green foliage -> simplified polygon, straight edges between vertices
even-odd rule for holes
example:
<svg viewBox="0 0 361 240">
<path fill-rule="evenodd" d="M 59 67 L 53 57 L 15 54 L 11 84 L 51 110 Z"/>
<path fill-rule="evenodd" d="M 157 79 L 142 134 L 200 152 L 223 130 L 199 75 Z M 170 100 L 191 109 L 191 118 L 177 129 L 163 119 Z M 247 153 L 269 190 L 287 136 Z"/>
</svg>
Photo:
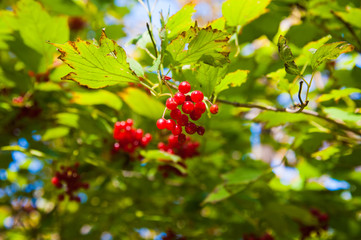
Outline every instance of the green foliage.
<svg viewBox="0 0 361 240">
<path fill-rule="evenodd" d="M 112 234 L 112 239 L 160 239 L 168 230 L 185 239 L 245 239 L 246 234 L 262 235 L 268 233 L 278 240 L 315 239 L 361 240 L 360 218 L 361 206 L 360 138 L 361 134 L 360 65 L 361 42 L 360 1 L 326 1 L 322 0 L 294 1 L 246 0 L 204 1 L 199 5 L 179 3 L 182 8 L 172 16 L 168 16 L 169 10 L 141 1 L 4 0 L 0 4 L 0 239 L 100 239 Z M 157 128 L 156 121 L 161 118 L 170 119 L 170 111 L 165 109 L 166 99 L 175 95 L 181 81 L 189 81 L 192 91 L 203 91 L 206 113 L 198 120 L 189 120 L 206 129 L 204 135 L 192 134 L 184 146 L 171 146 L 170 130 Z M 79 164 L 76 176 L 89 185 L 88 189 L 81 188 L 74 194 L 81 197 L 81 203 L 58 197 L 70 188 L 56 188 L 52 179 L 62 168 Z M 124 146 L 117 152 L 115 122 L 133 119 L 132 132 L 124 138 Z M 328 216 L 327 226 L 317 228 L 321 221 L 314 215 L 315 209 Z M 300 231 L 306 226 L 315 228 L 310 237 L 304 237 Z M 134 17 L 149 14 L 149 29 L 144 31 L 146 23 Z M 210 104 L 219 104 L 219 113 L 210 115 Z M 209 15 L 196 10 L 208 3 Z M 151 141 L 146 145 L 143 140 L 146 133 L 151 133 Z M 160 13 L 161 26 L 154 24 Z M 168 1 L 171 11 L 176 1 Z M 190 155 L 192 144 L 198 148 Z M 165 152 L 159 149 L 163 145 L 169 148 Z M 138 146 L 133 152 L 130 146 Z M 299 82 L 304 83 L 301 91 Z"/>
</svg>

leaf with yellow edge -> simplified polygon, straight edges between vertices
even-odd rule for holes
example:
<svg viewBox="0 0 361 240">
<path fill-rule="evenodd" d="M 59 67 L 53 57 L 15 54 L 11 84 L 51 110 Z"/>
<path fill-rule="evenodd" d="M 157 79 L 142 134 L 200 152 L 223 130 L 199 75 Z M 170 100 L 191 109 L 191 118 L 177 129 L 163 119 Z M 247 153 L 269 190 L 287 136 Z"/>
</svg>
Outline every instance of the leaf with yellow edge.
<svg viewBox="0 0 361 240">
<path fill-rule="evenodd" d="M 52 44 L 57 47 L 61 55 L 59 58 L 74 70 L 62 78 L 64 80 L 72 80 L 90 88 L 100 88 L 121 83 L 130 82 L 139 82 L 139 79 L 131 69 L 126 59 L 127 59 L 125 51 L 114 41 L 107 38 L 104 29 L 101 35 L 99 46 L 96 45 L 88 41 L 85 41 L 78 39 L 74 42 L 70 41 L 64 44 Z"/>
</svg>

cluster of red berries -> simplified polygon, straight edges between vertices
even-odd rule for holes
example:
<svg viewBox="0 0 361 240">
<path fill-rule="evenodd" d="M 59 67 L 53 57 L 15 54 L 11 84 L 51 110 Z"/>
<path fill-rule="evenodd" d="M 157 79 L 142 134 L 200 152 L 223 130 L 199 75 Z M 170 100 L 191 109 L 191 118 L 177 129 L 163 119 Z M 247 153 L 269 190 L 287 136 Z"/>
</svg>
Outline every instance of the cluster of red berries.
<svg viewBox="0 0 361 240">
<path fill-rule="evenodd" d="M 113 151 L 117 152 L 121 150 L 130 154 L 135 152 L 135 150 L 139 147 L 145 147 L 148 145 L 152 138 L 151 134 L 147 133 L 145 135 L 143 131 L 144 130 L 140 129 L 133 128 L 133 119 L 129 119 L 125 121 L 116 122 L 114 126 L 113 136 L 116 141 L 117 141 L 113 146 Z"/>
<path fill-rule="evenodd" d="M 243 236 L 243 240 L 274 240 L 273 235 L 272 237 L 269 233 L 265 233 L 265 234 L 261 236 L 257 236 L 253 234 L 244 234 Z"/>
<path fill-rule="evenodd" d="M 89 188 L 89 184 L 81 181 L 81 178 L 78 172 L 79 163 L 77 163 L 72 167 L 73 166 L 64 167 L 66 166 L 61 166 L 61 171 L 57 171 L 51 181 L 54 186 L 59 189 L 65 187 L 65 193 L 61 194 L 58 195 L 58 200 L 63 201 L 65 197 L 65 195 L 68 195 L 70 201 L 75 201 L 80 202 L 80 197 L 74 195 L 74 192 L 82 188 L 84 189 L 88 189 Z"/>
<path fill-rule="evenodd" d="M 188 135 L 183 143 L 178 141 L 179 136 L 171 135 L 168 138 L 168 144 L 161 142 L 158 143 L 158 148 L 159 150 L 180 156 L 182 160 L 176 163 L 178 167 L 186 169 L 187 167 L 185 160 L 186 158 L 190 158 L 198 155 L 199 154 L 198 150 L 199 142 L 192 141 Z M 177 167 L 172 165 L 168 163 L 168 164 L 158 166 L 158 170 L 162 173 L 163 177 L 166 178 L 172 173 L 173 173 L 179 176 L 183 176 L 187 175 L 180 171 Z M 167 163 L 167 160 L 162 162 Z"/>
<path fill-rule="evenodd" d="M 173 231 L 171 230 L 167 230 L 166 235 L 164 236 L 162 236 L 162 240 L 186 240 L 186 237 L 178 235 Z"/>
<path fill-rule="evenodd" d="M 171 111 L 170 114 L 171 119 L 167 120 L 163 118 L 157 120 L 157 129 L 167 129 L 171 131 L 173 135 L 178 136 L 178 141 L 182 143 L 186 141 L 185 134 L 182 133 L 182 127 L 184 127 L 185 132 L 191 135 L 197 132 L 199 135 L 203 135 L 205 131 L 204 127 L 198 126 L 194 123 L 188 120 L 190 119 L 196 121 L 201 118 L 202 114 L 206 112 L 206 105 L 202 91 L 194 91 L 189 94 L 191 87 L 190 83 L 184 81 L 179 84 L 178 88 L 178 92 L 172 97 L 168 98 L 166 102 L 166 108 Z M 218 105 L 214 104 L 210 108 L 210 112 L 215 115 L 218 111 Z"/>
<path fill-rule="evenodd" d="M 178 140 L 179 136 L 171 135 L 168 138 L 168 144 L 161 142 L 158 143 L 158 148 L 159 150 L 180 156 L 183 159 L 190 158 L 199 154 L 197 150 L 199 146 L 199 142 L 192 141 L 189 136 L 187 136 L 185 141 L 181 142 Z"/>
<path fill-rule="evenodd" d="M 315 217 L 316 217 L 318 221 L 318 225 L 308 226 L 301 224 L 300 228 L 301 234 L 301 240 L 303 240 L 310 236 L 312 232 L 316 232 L 319 237 L 321 230 L 327 230 L 328 228 L 328 222 L 329 218 L 328 214 L 320 212 L 318 209 L 310 209 L 310 213 Z"/>
</svg>

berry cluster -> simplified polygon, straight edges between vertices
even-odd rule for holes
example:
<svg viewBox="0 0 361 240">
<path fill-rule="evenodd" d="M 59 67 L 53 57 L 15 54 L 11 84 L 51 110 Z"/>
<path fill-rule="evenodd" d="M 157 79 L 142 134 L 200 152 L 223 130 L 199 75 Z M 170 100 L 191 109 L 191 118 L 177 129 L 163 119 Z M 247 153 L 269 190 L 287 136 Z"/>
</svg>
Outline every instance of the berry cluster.
<svg viewBox="0 0 361 240">
<path fill-rule="evenodd" d="M 328 220 L 329 218 L 327 214 L 326 213 L 322 213 L 317 209 L 310 209 L 310 213 L 318 220 L 318 225 L 308 226 L 301 224 L 300 228 L 301 234 L 301 240 L 303 240 L 310 236 L 312 232 L 316 232 L 319 237 L 321 230 L 327 230 L 328 228 Z"/>
<path fill-rule="evenodd" d="M 66 190 L 64 194 L 59 194 L 57 198 L 61 201 L 63 201 L 65 197 L 65 194 L 69 196 L 69 200 L 71 201 L 75 201 L 80 202 L 80 197 L 74 195 L 74 192 L 82 188 L 84 189 L 88 189 L 89 188 L 89 184 L 81 181 L 81 178 L 78 172 L 79 163 L 76 163 L 73 167 L 71 166 L 66 167 L 62 166 L 61 167 L 61 171 L 57 171 L 51 181 L 54 186 L 59 189 L 63 188 L 64 186 Z"/>
<path fill-rule="evenodd" d="M 118 142 L 114 143 L 113 150 L 115 152 L 119 152 L 117 151 L 122 150 L 130 154 L 134 153 L 137 148 L 140 147 L 145 147 L 148 145 L 152 138 L 151 134 L 147 133 L 145 135 L 143 131 L 144 130 L 140 129 L 133 128 L 133 119 L 129 119 L 125 121 L 116 122 L 114 126 L 113 137 Z"/>
<path fill-rule="evenodd" d="M 180 135 L 176 136 L 171 134 L 168 138 L 168 144 L 161 142 L 158 143 L 158 148 L 159 150 L 180 156 L 183 159 L 175 164 L 178 166 L 174 166 L 170 164 L 161 165 L 157 168 L 162 174 L 164 178 L 168 177 L 170 173 L 173 173 L 179 176 L 185 176 L 185 174 L 180 171 L 177 167 L 183 168 L 186 169 L 187 167 L 185 160 L 186 158 L 190 158 L 195 156 L 199 154 L 198 150 L 199 144 L 199 142 L 192 141 L 189 136 L 187 136 L 185 141 L 181 142 L 178 139 Z M 166 161 L 163 162 L 167 163 Z"/>
<path fill-rule="evenodd" d="M 253 234 L 244 234 L 243 236 L 243 240 L 274 240 L 273 235 L 272 237 L 269 233 L 265 233 L 265 234 L 261 236 L 257 236 Z"/>
<path fill-rule="evenodd" d="M 183 159 L 190 158 L 199 154 L 197 150 L 199 146 L 199 142 L 194 142 L 187 136 L 185 141 L 180 142 L 179 139 L 178 141 L 179 136 L 171 135 L 168 138 L 168 144 L 161 142 L 158 143 L 158 148 L 159 150 L 180 156 Z"/>
<path fill-rule="evenodd" d="M 203 93 L 200 91 L 194 91 L 190 93 L 191 87 L 190 83 L 184 81 L 179 84 L 178 89 L 179 90 L 174 96 L 167 99 L 166 104 L 166 108 L 171 111 L 170 114 L 171 119 L 166 120 L 163 115 L 162 119 L 158 119 L 157 124 L 157 129 L 167 129 L 171 131 L 173 135 L 178 136 L 178 141 L 181 143 L 186 141 L 186 137 L 182 132 L 184 127 L 185 132 L 191 135 L 197 132 L 199 135 L 203 135 L 205 131 L 204 127 L 198 126 L 194 123 L 188 120 L 190 119 L 196 121 L 201 118 L 202 114 L 206 112 L 207 107 L 205 102 Z M 218 111 L 218 105 L 213 104 L 210 108 L 210 112 L 215 115 Z"/>
</svg>

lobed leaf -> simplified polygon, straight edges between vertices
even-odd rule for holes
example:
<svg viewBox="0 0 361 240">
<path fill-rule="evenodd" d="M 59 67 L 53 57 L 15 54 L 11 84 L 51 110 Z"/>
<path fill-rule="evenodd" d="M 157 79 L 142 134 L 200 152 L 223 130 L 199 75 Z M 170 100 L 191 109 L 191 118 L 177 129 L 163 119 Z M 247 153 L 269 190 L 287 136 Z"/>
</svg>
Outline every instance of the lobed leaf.
<svg viewBox="0 0 361 240">
<path fill-rule="evenodd" d="M 181 34 L 168 45 L 167 50 L 171 58 L 171 61 L 174 66 L 183 65 L 187 65 L 197 63 L 201 61 L 207 64 L 214 66 L 221 66 L 228 62 L 229 49 L 227 48 L 229 39 L 228 34 L 219 30 L 213 29 L 209 26 L 206 28 L 201 29 L 197 27 L 192 27 L 187 31 Z"/>
<path fill-rule="evenodd" d="M 74 71 L 69 73 L 61 79 L 66 80 L 72 80 L 90 88 L 100 88 L 121 83 L 134 82 L 139 82 L 139 80 L 135 73 L 130 69 L 125 52 L 116 42 L 107 38 L 104 29 L 101 35 L 99 46 L 87 41 L 83 41 L 79 39 L 75 42 L 70 41 L 64 44 L 52 44 L 57 47 L 61 54 L 60 59 L 72 68 Z"/>
<path fill-rule="evenodd" d="M 184 31 L 187 31 L 190 27 L 194 25 L 194 21 L 192 20 L 192 16 L 195 11 L 195 5 L 191 4 L 187 4 L 180 10 L 175 14 L 169 18 L 169 19 L 165 26 L 167 30 L 168 35 L 167 36 L 169 40 L 171 40 Z"/>
<path fill-rule="evenodd" d="M 317 100 L 317 102 L 321 102 L 328 101 L 333 99 L 336 101 L 337 101 L 341 98 L 346 97 L 353 93 L 361 93 L 361 90 L 356 88 L 346 88 L 344 89 L 335 89 L 330 92 L 331 93 L 326 94 L 322 94 Z"/>
<path fill-rule="evenodd" d="M 361 9 L 359 8 L 353 8 L 349 7 L 351 8 L 346 8 L 347 11 L 345 12 L 336 12 L 335 14 L 341 18 L 346 22 L 358 28 L 361 28 Z"/>
<path fill-rule="evenodd" d="M 328 60 L 336 59 L 340 54 L 349 52 L 353 50 L 354 49 L 353 45 L 349 44 L 345 42 L 335 42 L 333 43 L 325 44 L 318 49 L 312 57 L 311 60 L 311 66 L 314 71 L 323 63 L 327 61 Z"/>
<path fill-rule="evenodd" d="M 215 94 L 217 95 L 221 92 L 229 88 L 230 87 L 234 87 L 241 86 L 247 80 L 247 76 L 249 72 L 248 70 L 237 70 L 237 71 L 230 73 L 227 74 L 215 88 Z"/>
</svg>

